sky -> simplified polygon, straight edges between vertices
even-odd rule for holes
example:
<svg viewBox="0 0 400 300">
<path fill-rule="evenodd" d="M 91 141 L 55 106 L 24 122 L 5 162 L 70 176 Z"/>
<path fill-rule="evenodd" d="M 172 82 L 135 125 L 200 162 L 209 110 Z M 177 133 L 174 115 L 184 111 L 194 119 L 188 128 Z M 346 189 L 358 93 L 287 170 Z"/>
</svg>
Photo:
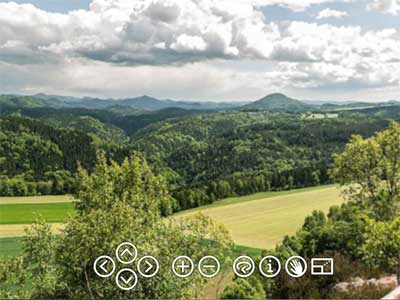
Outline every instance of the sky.
<svg viewBox="0 0 400 300">
<path fill-rule="evenodd" d="M 309 100 L 366 101 L 400 100 L 400 0 L 143 0 L 62 0 L 0 1 L 0 94 L 34 94 L 39 93 L 106 98 L 124 98 L 145 95 L 166 99 L 205 101 L 247 101 L 259 99 L 268 94 L 277 92 L 284 93 L 293 98 Z"/>
</svg>

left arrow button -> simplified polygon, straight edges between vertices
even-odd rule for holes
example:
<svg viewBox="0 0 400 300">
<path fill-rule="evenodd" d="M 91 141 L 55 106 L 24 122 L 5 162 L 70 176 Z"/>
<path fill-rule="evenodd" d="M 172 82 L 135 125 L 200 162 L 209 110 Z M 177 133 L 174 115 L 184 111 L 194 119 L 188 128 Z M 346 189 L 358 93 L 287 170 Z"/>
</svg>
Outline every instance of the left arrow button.
<svg viewBox="0 0 400 300">
<path fill-rule="evenodd" d="M 109 277 L 112 275 L 115 270 L 115 264 L 112 258 L 108 256 L 99 256 L 95 261 L 93 266 L 95 273 L 99 276 L 103 278 Z"/>
</svg>

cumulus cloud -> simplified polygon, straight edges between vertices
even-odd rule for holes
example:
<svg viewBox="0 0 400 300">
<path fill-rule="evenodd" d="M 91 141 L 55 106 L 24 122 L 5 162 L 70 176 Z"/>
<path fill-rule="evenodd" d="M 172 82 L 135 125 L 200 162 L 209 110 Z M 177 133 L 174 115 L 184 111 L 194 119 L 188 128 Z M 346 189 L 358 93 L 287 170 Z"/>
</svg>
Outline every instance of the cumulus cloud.
<svg viewBox="0 0 400 300">
<path fill-rule="evenodd" d="M 345 16 L 348 16 L 347 12 L 343 11 L 334 10 L 334 9 L 327 8 L 325 9 L 320 11 L 317 16 L 317 19 L 334 18 L 341 18 Z"/>
<path fill-rule="evenodd" d="M 400 37 L 400 31 L 393 29 L 388 29 L 377 31 L 369 31 L 365 32 L 359 27 L 338 27 L 327 24 L 323 25 L 311 24 L 303 22 L 292 22 L 286 29 L 281 31 L 282 38 L 275 43 L 273 54 L 276 59 L 281 61 L 273 71 L 267 73 L 266 78 L 270 80 L 276 79 L 275 84 L 282 86 L 293 86 L 300 88 L 353 87 L 396 86 L 400 86 Z"/>
<path fill-rule="evenodd" d="M 382 68 L 378 65 L 374 65 L 354 64 L 351 68 L 344 65 L 334 64 L 323 62 L 313 64 L 297 63 L 280 63 L 278 69 L 271 72 L 266 73 L 265 78 L 272 82 L 275 86 L 279 86 L 283 88 L 288 86 L 303 89 L 349 89 L 356 90 L 361 88 L 365 89 L 370 88 L 381 88 L 390 86 L 399 87 L 400 83 L 400 73 L 395 65 Z"/>
<path fill-rule="evenodd" d="M 394 15 L 399 15 L 400 13 L 400 0 L 373 0 L 372 2 L 368 4 L 367 9 L 380 12 L 382 13 Z"/>
<path fill-rule="evenodd" d="M 40 90 L 40 86 L 55 87 L 67 86 L 73 91 L 86 91 L 91 94 L 119 93 L 130 89 L 152 94 L 150 89 L 166 92 L 171 97 L 183 92 L 183 86 L 197 90 L 194 84 L 204 87 L 199 81 L 208 82 L 207 90 L 217 95 L 232 94 L 248 89 L 259 90 L 272 86 L 301 89 L 305 88 L 362 87 L 371 88 L 400 86 L 400 29 L 366 30 L 358 26 L 340 26 L 292 21 L 280 22 L 269 22 L 258 6 L 279 5 L 296 10 L 304 9 L 311 5 L 334 0 L 239 0 L 235 1 L 225 0 L 93 0 L 88 10 L 76 10 L 63 14 L 47 12 L 29 4 L 0 3 L 0 57 L 1 77 L 7 76 L 7 87 L 3 85 L 3 90 L 10 90 L 13 80 L 19 81 L 24 90 Z M 268 64 L 269 71 L 262 74 L 226 69 L 219 70 L 211 66 L 220 61 L 232 62 L 247 61 L 256 61 Z M 318 18 L 345 16 L 345 12 L 326 9 L 319 13 Z M 398 8 L 392 5 L 380 10 L 398 13 Z M 117 84 L 111 78 L 119 78 Z M 175 74 L 171 81 L 169 74 Z M 374 0 L 373 4 L 384 0 Z M 233 81 L 238 83 L 231 87 Z M 46 77 L 49 83 L 45 84 Z"/>
<path fill-rule="evenodd" d="M 192 62 L 212 58 L 222 58 L 231 59 L 247 56 L 257 56 L 264 57 L 269 55 L 271 41 L 279 34 L 275 26 L 265 23 L 263 14 L 253 6 L 247 3 L 209 0 L 151 0 L 147 1 L 135 0 L 130 1 L 118 0 L 93 0 L 88 11 L 81 10 L 72 11 L 67 14 L 58 14 L 45 12 L 31 5 L 19 5 L 15 3 L 0 3 L 0 44 L 1 48 L 7 43 L 10 50 L 10 42 L 15 42 L 20 48 L 23 43 L 25 50 L 39 56 L 49 53 L 61 56 L 81 56 L 94 60 L 105 61 L 120 64 L 149 64 L 156 65 Z M 18 56 L 14 59 L 18 63 Z"/>
</svg>

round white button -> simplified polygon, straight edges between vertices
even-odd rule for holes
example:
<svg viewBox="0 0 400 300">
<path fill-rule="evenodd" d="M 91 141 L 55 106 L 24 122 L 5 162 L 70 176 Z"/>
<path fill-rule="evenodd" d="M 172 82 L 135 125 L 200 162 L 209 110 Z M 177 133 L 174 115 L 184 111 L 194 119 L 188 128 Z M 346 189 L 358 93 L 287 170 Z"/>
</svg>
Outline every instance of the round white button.
<svg viewBox="0 0 400 300">
<path fill-rule="evenodd" d="M 144 256 L 139 260 L 137 265 L 138 271 L 140 275 L 146 278 L 150 278 L 155 276 L 158 273 L 159 269 L 159 263 L 155 257 L 151 256 Z"/>
</svg>

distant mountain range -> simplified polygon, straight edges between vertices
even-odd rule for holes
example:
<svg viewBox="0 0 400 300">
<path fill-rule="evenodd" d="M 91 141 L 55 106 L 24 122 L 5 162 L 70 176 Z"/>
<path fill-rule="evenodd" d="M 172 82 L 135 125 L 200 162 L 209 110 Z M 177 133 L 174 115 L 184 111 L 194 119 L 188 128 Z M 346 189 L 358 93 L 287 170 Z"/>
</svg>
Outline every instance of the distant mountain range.
<svg viewBox="0 0 400 300">
<path fill-rule="evenodd" d="M 178 108 L 187 109 L 204 110 L 227 109 L 243 105 L 243 103 L 221 102 L 214 102 L 210 101 L 204 102 L 180 101 L 165 99 L 163 100 L 152 97 L 146 95 L 134 98 L 118 99 L 106 99 L 90 98 L 86 97 L 82 98 L 69 97 L 53 95 L 39 94 L 31 96 L 33 97 L 49 101 L 50 100 L 55 100 L 60 106 L 68 106 L 90 108 L 102 108 L 115 107 L 117 106 L 121 108 L 126 107 L 143 111 L 150 111 L 159 110 L 167 108 Z"/>
<path fill-rule="evenodd" d="M 134 98 L 118 99 L 104 99 L 84 97 L 82 98 L 54 95 L 38 94 L 30 96 L 12 95 L 0 95 L 0 110 L 2 107 L 15 108 L 21 107 L 28 108 L 46 107 L 55 108 L 78 108 L 107 110 L 124 115 L 133 115 L 148 111 L 156 111 L 171 108 L 176 108 L 188 110 L 228 110 L 233 109 L 253 111 L 290 112 L 325 111 L 366 108 L 384 106 L 400 105 L 400 101 L 392 101 L 376 103 L 360 102 L 347 102 L 343 103 L 332 101 L 316 101 L 298 100 L 290 98 L 283 94 L 275 93 L 253 102 L 214 102 L 210 101 L 204 102 L 178 101 L 168 99 L 162 100 L 147 96 L 143 96 Z"/>
</svg>

